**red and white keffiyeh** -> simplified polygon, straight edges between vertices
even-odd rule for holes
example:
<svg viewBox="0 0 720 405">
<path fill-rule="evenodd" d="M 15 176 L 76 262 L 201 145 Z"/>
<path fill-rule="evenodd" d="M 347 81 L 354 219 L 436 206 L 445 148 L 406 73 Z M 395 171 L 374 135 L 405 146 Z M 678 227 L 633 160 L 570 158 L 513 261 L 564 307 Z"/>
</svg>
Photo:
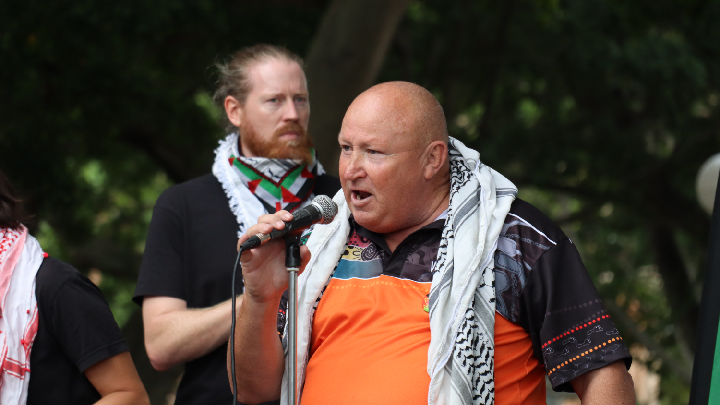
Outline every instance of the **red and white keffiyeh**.
<svg viewBox="0 0 720 405">
<path fill-rule="evenodd" d="M 21 226 L 17 229 L 0 228 L 0 404 L 6 405 L 25 404 L 27 400 L 30 372 L 30 353 L 38 330 L 38 315 L 35 288 L 36 274 L 44 258 L 44 254 L 37 240 L 29 234 L 26 227 Z"/>
</svg>

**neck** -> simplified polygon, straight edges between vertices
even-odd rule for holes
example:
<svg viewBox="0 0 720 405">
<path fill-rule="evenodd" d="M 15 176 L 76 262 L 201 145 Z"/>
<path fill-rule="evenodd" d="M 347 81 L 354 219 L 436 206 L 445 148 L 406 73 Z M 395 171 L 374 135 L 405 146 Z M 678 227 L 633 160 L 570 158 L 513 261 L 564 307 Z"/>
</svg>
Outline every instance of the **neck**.
<svg viewBox="0 0 720 405">
<path fill-rule="evenodd" d="M 430 207 L 430 211 L 423 221 L 417 224 L 399 231 L 384 234 L 385 240 L 391 252 L 393 252 L 401 242 L 411 234 L 421 228 L 435 221 L 449 206 L 450 190 L 448 186 L 447 189 L 432 200 Z"/>
<path fill-rule="evenodd" d="M 242 138 L 241 136 L 238 136 L 238 150 L 240 154 L 240 156 L 247 158 L 251 158 L 256 157 L 248 148 L 243 145 Z"/>
</svg>

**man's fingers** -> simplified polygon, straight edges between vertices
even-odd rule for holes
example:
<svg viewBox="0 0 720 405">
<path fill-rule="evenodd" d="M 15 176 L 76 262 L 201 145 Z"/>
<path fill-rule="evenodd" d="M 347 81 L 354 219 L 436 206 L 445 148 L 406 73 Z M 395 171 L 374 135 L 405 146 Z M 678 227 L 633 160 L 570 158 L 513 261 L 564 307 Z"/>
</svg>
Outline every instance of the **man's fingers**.
<svg viewBox="0 0 720 405">
<path fill-rule="evenodd" d="M 282 221 L 288 222 L 293 219 L 293 216 L 289 212 L 284 210 L 279 210 L 281 211 L 277 211 L 275 215 L 278 215 Z"/>
<path fill-rule="evenodd" d="M 241 265 L 244 266 L 251 261 L 254 255 L 254 251 L 252 250 L 245 250 L 241 256 Z M 238 249 L 239 251 L 239 247 L 238 245 Z"/>
<path fill-rule="evenodd" d="M 266 234 L 271 232 L 273 229 L 282 230 L 285 226 L 285 222 L 288 222 L 293 219 L 292 214 L 281 210 L 274 214 L 265 214 L 258 218 L 258 223 L 250 228 L 247 232 L 248 235 L 254 235 L 258 233 L 262 233 Z"/>
<path fill-rule="evenodd" d="M 240 237 L 237 244 L 237 250 L 239 251 L 241 245 L 252 236 L 260 233 L 263 234 L 269 234 L 275 229 L 280 230 L 285 228 L 285 222 L 291 221 L 294 217 L 287 211 L 281 210 L 273 214 L 264 214 L 258 218 L 258 223 L 249 228 L 245 234 Z"/>
<path fill-rule="evenodd" d="M 285 227 L 285 222 L 290 222 L 293 218 L 292 214 L 284 210 L 280 210 L 274 214 L 269 215 L 264 219 L 268 222 L 265 223 L 271 224 L 275 229 L 280 230 Z"/>
<path fill-rule="evenodd" d="M 258 223 L 262 223 L 273 224 L 278 221 L 282 222 L 283 221 L 287 222 L 293 219 L 293 216 L 289 212 L 284 210 L 281 210 L 273 214 L 264 214 L 258 218 Z"/>
</svg>

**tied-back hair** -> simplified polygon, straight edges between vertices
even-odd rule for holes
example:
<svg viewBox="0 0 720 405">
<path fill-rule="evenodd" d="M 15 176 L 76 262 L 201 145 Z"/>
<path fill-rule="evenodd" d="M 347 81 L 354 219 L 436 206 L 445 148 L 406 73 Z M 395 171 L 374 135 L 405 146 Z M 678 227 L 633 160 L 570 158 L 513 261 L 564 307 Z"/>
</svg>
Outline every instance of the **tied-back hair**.
<svg viewBox="0 0 720 405">
<path fill-rule="evenodd" d="M 251 67 L 257 63 L 275 59 L 284 60 L 297 63 L 303 69 L 303 60 L 297 55 L 293 53 L 284 47 L 280 46 L 265 44 L 260 44 L 244 48 L 231 55 L 229 61 L 215 63 L 218 70 L 218 86 L 213 98 L 215 102 L 224 113 L 224 102 L 227 97 L 231 96 L 238 100 L 239 104 L 244 104 L 252 88 L 249 72 Z M 228 119 L 225 113 L 221 115 L 224 117 L 224 125 L 227 133 L 233 132 L 237 129 Z"/>
<path fill-rule="evenodd" d="M 8 228 L 15 229 L 19 228 L 24 221 L 28 219 L 25 214 L 23 208 L 23 200 L 20 199 L 12 185 L 1 170 L 0 173 L 0 228 Z"/>
</svg>

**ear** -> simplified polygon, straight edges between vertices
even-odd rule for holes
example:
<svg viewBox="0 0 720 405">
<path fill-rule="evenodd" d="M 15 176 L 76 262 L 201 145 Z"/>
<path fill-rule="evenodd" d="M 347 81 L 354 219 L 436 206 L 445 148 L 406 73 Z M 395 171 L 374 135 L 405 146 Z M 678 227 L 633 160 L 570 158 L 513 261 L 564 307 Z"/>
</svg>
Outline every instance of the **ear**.
<svg viewBox="0 0 720 405">
<path fill-rule="evenodd" d="M 446 166 L 448 155 L 448 145 L 441 141 L 434 141 L 427 146 L 425 153 L 425 165 L 423 169 L 423 173 L 426 180 L 432 179 L 440 170 Z"/>
<path fill-rule="evenodd" d="M 237 99 L 232 96 L 227 96 L 224 102 L 224 107 L 229 121 L 235 126 L 240 128 L 242 121 L 242 117 L 244 117 L 244 110 L 243 106 Z"/>
</svg>

